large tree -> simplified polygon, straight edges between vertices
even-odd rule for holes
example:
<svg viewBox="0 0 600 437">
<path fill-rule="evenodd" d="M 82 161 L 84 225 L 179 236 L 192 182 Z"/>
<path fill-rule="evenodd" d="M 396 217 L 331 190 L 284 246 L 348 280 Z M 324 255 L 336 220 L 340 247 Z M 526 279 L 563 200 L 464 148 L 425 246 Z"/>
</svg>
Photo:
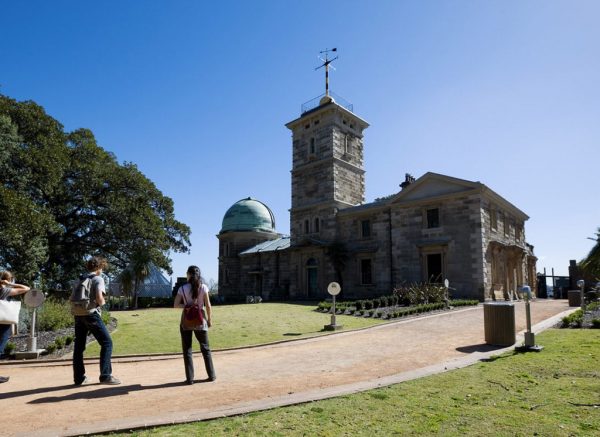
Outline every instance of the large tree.
<svg viewBox="0 0 600 437">
<path fill-rule="evenodd" d="M 100 254 L 108 257 L 110 262 L 120 270 L 129 265 L 134 254 L 145 253 L 153 264 L 170 272 L 169 251 L 182 252 L 188 251 L 190 228 L 175 219 L 173 204 L 133 163 L 119 164 L 114 155 L 99 146 L 90 130 L 80 129 L 73 132 L 64 132 L 62 125 L 47 114 L 42 107 L 32 102 L 18 102 L 0 94 L 0 149 L 5 159 L 0 167 L 0 223 L 3 229 L 10 224 L 12 232 L 6 232 L 5 240 L 11 240 L 15 249 L 11 252 L 0 250 L 0 264 L 14 269 L 25 279 L 32 279 L 40 274 L 50 286 L 62 287 L 79 274 L 86 256 Z M 22 217 L 14 211 L 17 207 L 29 213 Z M 19 203 L 12 206 L 7 203 L 19 198 Z M 27 232 L 14 232 L 27 226 Z M 26 239 L 34 249 L 27 249 Z"/>
</svg>

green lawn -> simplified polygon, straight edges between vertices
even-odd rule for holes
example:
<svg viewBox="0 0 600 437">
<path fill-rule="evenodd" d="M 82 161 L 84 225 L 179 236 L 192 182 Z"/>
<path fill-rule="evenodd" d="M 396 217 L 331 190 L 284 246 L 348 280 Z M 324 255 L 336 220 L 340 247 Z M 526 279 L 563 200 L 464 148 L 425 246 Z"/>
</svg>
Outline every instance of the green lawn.
<svg viewBox="0 0 600 437">
<path fill-rule="evenodd" d="M 213 306 L 213 326 L 210 330 L 209 337 L 212 349 L 217 349 L 252 345 L 326 334 L 323 330 L 323 325 L 330 323 L 330 315 L 315 312 L 316 303 L 296 304 L 262 303 L 260 304 L 230 305 Z M 181 310 L 168 308 L 144 309 L 136 311 L 115 311 L 110 314 L 118 319 L 118 329 L 113 334 L 113 355 L 181 352 L 179 325 Z M 343 324 L 345 330 L 371 326 L 385 322 L 383 320 L 350 316 L 337 316 L 337 324 Z M 91 343 L 86 352 L 86 356 L 99 356 L 99 348 L 97 343 Z M 198 342 L 194 342 L 195 346 L 199 351 Z"/>
<path fill-rule="evenodd" d="M 195 435 L 218 436 L 387 436 L 395 435 L 488 436 L 599 436 L 600 430 L 600 330 L 550 330 L 536 336 L 538 343 L 546 346 L 542 352 L 522 354 L 508 353 L 488 362 L 476 364 L 466 368 L 363 393 L 234 417 L 174 426 L 168 426 L 132 433 L 138 436 L 182 436 Z"/>
</svg>

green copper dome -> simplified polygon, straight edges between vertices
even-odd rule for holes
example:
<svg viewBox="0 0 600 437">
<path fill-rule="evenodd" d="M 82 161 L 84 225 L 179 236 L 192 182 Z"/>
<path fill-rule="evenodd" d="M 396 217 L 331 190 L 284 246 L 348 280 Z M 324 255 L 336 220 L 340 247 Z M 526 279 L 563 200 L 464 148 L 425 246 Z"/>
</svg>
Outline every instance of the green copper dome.
<svg viewBox="0 0 600 437">
<path fill-rule="evenodd" d="M 228 209 L 223 218 L 221 233 L 232 231 L 250 231 L 275 232 L 275 222 L 273 213 L 265 204 L 249 197 L 248 198 L 240 200 Z"/>
</svg>

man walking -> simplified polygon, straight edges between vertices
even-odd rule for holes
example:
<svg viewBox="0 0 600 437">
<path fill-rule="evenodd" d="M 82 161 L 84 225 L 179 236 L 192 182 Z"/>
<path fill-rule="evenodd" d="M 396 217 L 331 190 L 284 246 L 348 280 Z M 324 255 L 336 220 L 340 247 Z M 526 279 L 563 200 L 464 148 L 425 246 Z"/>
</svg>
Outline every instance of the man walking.
<svg viewBox="0 0 600 437">
<path fill-rule="evenodd" d="M 98 342 L 101 348 L 100 357 L 100 384 L 117 385 L 122 383 L 112 375 L 111 357 L 112 353 L 112 339 L 101 317 L 101 307 L 105 302 L 105 284 L 103 279 L 100 275 L 107 266 L 107 260 L 101 257 L 92 257 L 86 264 L 88 273 L 80 277 L 80 282 L 75 288 L 71 297 L 72 306 L 75 322 L 75 334 L 73 358 L 74 384 L 79 385 L 85 384 L 88 380 L 86 376 L 83 356 L 86 346 L 86 340 L 88 333 L 92 334 Z M 86 302 L 82 310 L 80 302 Z"/>
</svg>

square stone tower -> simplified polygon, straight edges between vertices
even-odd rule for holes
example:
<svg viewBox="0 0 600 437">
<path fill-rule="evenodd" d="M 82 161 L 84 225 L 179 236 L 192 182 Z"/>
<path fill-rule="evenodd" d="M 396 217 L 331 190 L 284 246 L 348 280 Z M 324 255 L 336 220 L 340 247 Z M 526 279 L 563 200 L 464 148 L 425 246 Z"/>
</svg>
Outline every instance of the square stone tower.
<svg viewBox="0 0 600 437">
<path fill-rule="evenodd" d="M 336 238 L 336 228 L 335 217 L 338 210 L 364 203 L 365 184 L 363 162 L 363 131 L 369 126 L 367 122 L 339 104 L 330 96 L 326 95 L 320 101 L 318 106 L 305 112 L 297 119 L 285 125 L 292 131 L 292 156 L 291 185 L 292 199 L 290 213 L 290 223 L 291 245 L 297 245 L 309 240 L 332 241 Z"/>
</svg>

